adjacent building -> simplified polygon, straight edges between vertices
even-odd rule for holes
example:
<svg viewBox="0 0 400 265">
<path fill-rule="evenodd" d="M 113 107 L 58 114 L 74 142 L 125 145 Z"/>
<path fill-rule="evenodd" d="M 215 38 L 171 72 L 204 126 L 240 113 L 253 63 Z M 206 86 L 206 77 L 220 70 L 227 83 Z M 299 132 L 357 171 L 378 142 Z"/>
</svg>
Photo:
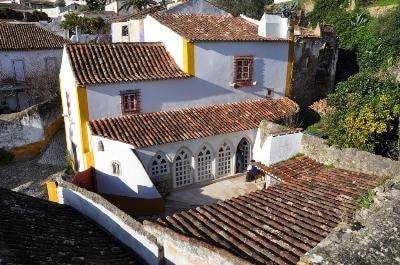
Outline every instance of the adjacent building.
<svg viewBox="0 0 400 265">
<path fill-rule="evenodd" d="M 71 42 L 70 41 L 43 28 L 33 24 L 27 23 L 0 23 L 0 76 L 1 103 L 5 109 L 9 109 L 9 111 L 18 111 L 29 106 L 32 99 L 29 95 L 38 96 L 51 85 L 57 88 L 58 75 L 61 63 L 63 45 Z M 36 95 L 34 90 L 41 86 L 40 90 Z"/>
</svg>

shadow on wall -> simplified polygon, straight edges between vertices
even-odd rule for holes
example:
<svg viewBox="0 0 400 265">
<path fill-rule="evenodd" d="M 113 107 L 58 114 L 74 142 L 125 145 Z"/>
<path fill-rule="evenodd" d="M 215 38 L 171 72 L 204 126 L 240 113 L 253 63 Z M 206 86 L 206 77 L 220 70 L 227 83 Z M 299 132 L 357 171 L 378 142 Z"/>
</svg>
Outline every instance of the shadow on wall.
<svg viewBox="0 0 400 265">
<path fill-rule="evenodd" d="M 137 190 L 134 190 L 123 181 L 117 176 L 112 175 L 108 174 L 96 169 L 95 173 L 96 179 L 97 193 L 113 194 L 119 196 L 131 197 L 135 198 L 139 198 L 141 194 L 154 194 L 154 187 L 148 187 L 140 185 L 137 185 Z"/>
</svg>

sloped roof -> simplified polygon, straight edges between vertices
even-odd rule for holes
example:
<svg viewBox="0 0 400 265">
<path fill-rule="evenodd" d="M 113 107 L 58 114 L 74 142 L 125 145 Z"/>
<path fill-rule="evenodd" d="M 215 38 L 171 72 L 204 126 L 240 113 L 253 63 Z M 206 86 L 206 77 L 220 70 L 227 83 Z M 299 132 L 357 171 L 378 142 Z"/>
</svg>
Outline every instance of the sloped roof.
<svg viewBox="0 0 400 265">
<path fill-rule="evenodd" d="M 167 79 L 186 78 L 190 76 L 183 72 L 176 64 L 162 43 L 139 42 L 137 43 L 90 44 L 75 44 L 67 45 L 66 49 L 75 77 L 80 85 L 112 83 Z"/>
<path fill-rule="evenodd" d="M 233 103 L 183 109 L 177 110 L 122 116 L 115 118 L 108 118 L 90 121 L 89 123 L 92 135 L 95 135 L 131 144 L 138 148 L 176 142 L 181 141 L 248 130 L 257 128 L 262 120 L 276 121 L 295 114 L 298 109 L 298 104 L 287 98 L 273 100 L 269 99 L 262 99 Z"/>
<path fill-rule="evenodd" d="M 0 50 L 33 50 L 56 49 L 62 49 L 65 44 L 70 43 L 70 40 L 66 39 L 47 30 L 43 28 L 33 24 L 17 23 L 0 23 Z"/>
<path fill-rule="evenodd" d="M 152 225 L 161 230 L 167 229 L 175 232 L 176 237 L 191 238 L 215 247 L 224 249 L 241 258 L 253 264 L 297 264 L 301 256 L 314 247 L 323 239 L 342 221 L 352 217 L 352 213 L 356 206 L 354 199 L 360 192 L 377 185 L 377 179 L 373 176 L 357 173 L 335 168 L 329 169 L 321 164 L 307 157 L 300 157 L 265 168 L 266 171 L 282 179 L 282 183 L 268 188 L 211 205 L 181 212 L 153 222 L 145 221 L 145 225 Z"/>
<path fill-rule="evenodd" d="M 164 12 L 178 14 L 178 13 L 182 14 L 186 13 L 187 15 L 188 13 L 195 14 L 200 14 L 221 15 L 226 15 L 229 13 L 219 8 L 209 1 L 205 0 L 184 0 L 186 1 L 182 1 L 172 4 L 170 4 L 168 9 Z"/>
<path fill-rule="evenodd" d="M 288 42 L 288 39 L 282 38 L 263 37 L 258 35 L 258 29 L 256 25 L 240 17 L 235 17 L 231 15 L 222 15 L 188 14 L 172 14 L 159 12 L 149 15 L 180 35 L 192 41 L 249 41 L 264 42 L 269 41 L 284 42 Z"/>
<path fill-rule="evenodd" d="M 133 253 L 129 252 L 114 238 L 102 230 L 93 222 L 69 206 L 58 204 L 0 188 L 0 251 L 1 263 L 8 264 L 141 264 Z"/>
</svg>

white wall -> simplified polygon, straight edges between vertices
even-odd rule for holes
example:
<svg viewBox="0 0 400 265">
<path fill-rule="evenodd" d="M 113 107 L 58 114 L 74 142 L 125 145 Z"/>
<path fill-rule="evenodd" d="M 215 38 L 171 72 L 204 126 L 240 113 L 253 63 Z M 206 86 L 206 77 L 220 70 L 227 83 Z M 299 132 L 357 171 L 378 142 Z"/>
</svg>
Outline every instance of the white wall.
<svg viewBox="0 0 400 265">
<path fill-rule="evenodd" d="M 63 108 L 63 114 L 65 126 L 67 146 L 68 152 L 73 155 L 73 149 L 72 142 L 74 142 L 76 146 L 75 158 L 78 162 L 78 166 L 77 170 L 82 170 L 84 162 L 81 148 L 82 138 L 79 132 L 80 132 L 79 115 L 77 96 L 77 91 L 75 78 L 73 74 L 67 54 L 64 49 L 63 58 L 60 70 L 60 92 L 62 100 Z M 67 140 L 70 139 L 71 141 Z"/>
<path fill-rule="evenodd" d="M 261 132 L 262 131 L 258 130 L 254 146 L 253 152 L 253 156 L 254 160 L 258 161 L 268 166 L 279 162 L 284 161 L 296 155 L 301 151 L 301 144 L 302 134 L 301 132 L 285 134 L 269 135 L 262 144 L 261 139 Z"/>
<path fill-rule="evenodd" d="M 242 138 L 246 138 L 250 143 L 250 148 L 251 150 L 256 137 L 257 129 L 242 131 L 223 135 L 219 135 L 179 142 L 136 149 L 137 155 L 144 166 L 149 172 L 151 166 L 150 164 L 155 155 L 159 152 L 165 154 L 169 162 L 170 167 L 170 171 L 174 176 L 174 171 L 172 167 L 173 162 L 178 151 L 183 147 L 189 150 L 193 154 L 192 160 L 193 176 L 194 183 L 196 180 L 197 170 L 195 166 L 195 159 L 203 146 L 205 144 L 211 148 L 214 160 L 213 161 L 213 166 L 214 178 L 216 171 L 216 158 L 218 155 L 218 150 L 224 142 L 227 142 L 231 148 L 232 152 L 231 169 L 231 174 L 235 173 L 236 150 L 238 145 Z M 252 154 L 250 149 L 250 159 Z"/>
<path fill-rule="evenodd" d="M 145 41 L 148 42 L 163 42 L 166 48 L 171 55 L 174 59 L 177 65 L 183 70 L 183 38 L 169 28 L 163 25 L 149 15 L 144 19 L 144 23 Z"/>
<path fill-rule="evenodd" d="M 288 18 L 283 17 L 279 14 L 280 15 L 270 14 L 264 13 L 259 23 L 258 29 L 258 33 L 260 36 L 267 37 L 271 37 L 288 38 Z"/>
<path fill-rule="evenodd" d="M 154 186 L 141 162 L 135 154 L 133 150 L 133 146 L 123 143 L 95 136 L 91 137 L 92 148 L 94 155 L 96 174 L 97 189 L 99 193 L 104 193 L 130 197 L 136 197 L 148 199 L 159 198 L 161 197 L 157 190 Z M 121 174 L 118 176 L 112 175 L 112 162 L 117 160 L 120 165 Z M 98 141 L 102 141 L 104 147 L 104 151 L 98 151 Z"/>
<path fill-rule="evenodd" d="M 57 65 L 57 69 L 50 69 L 49 74 L 55 78 L 57 78 L 59 71 L 58 71 L 61 64 L 62 53 L 62 49 L 58 49 L 54 50 L 34 50 L 24 51 L 20 50 L 16 51 L 0 51 L 0 76 L 5 76 L 9 78 L 14 78 L 13 60 L 23 60 L 25 68 L 25 76 L 28 80 L 29 77 L 35 77 L 47 74 L 45 60 L 47 58 L 56 58 Z"/>
<path fill-rule="evenodd" d="M 216 85 L 197 78 L 190 78 L 186 79 L 171 79 L 167 80 L 109 84 L 97 85 L 88 85 L 89 119 L 96 119 L 106 117 L 113 117 L 121 115 L 120 92 L 126 90 L 139 89 L 141 96 L 141 112 L 152 112 L 198 106 L 203 106 L 241 101 L 252 99 L 256 99 L 262 96 L 260 91 L 253 89 L 236 89 L 229 87 L 220 87 Z"/>
<path fill-rule="evenodd" d="M 79 193 L 70 189 L 64 188 L 59 186 L 57 189 L 57 193 L 59 198 L 60 203 L 68 205 L 72 207 L 95 222 L 128 247 L 133 250 L 144 260 L 149 264 L 154 265 L 159 264 L 162 259 L 161 247 L 157 243 L 155 238 L 150 238 L 148 234 L 143 229 L 141 224 L 137 222 L 134 227 L 127 224 L 125 220 L 118 216 L 102 205 Z"/>
<path fill-rule="evenodd" d="M 115 22 L 111 24 L 112 41 L 113 43 L 120 42 L 143 42 L 144 40 L 144 35 L 143 20 L 128 20 L 130 21 L 122 22 Z M 122 36 L 122 26 L 128 26 L 128 36 Z"/>
<path fill-rule="evenodd" d="M 225 88 L 229 88 L 229 83 L 233 82 L 233 68 L 235 55 L 250 55 L 254 56 L 253 79 L 257 84 L 251 87 L 245 87 L 236 89 L 256 94 L 262 97 L 266 97 L 267 88 L 274 88 L 274 98 L 285 96 L 286 78 L 288 54 L 288 43 L 284 42 L 197 42 L 195 45 L 195 74 L 197 78 L 205 80 L 209 83 Z"/>
</svg>

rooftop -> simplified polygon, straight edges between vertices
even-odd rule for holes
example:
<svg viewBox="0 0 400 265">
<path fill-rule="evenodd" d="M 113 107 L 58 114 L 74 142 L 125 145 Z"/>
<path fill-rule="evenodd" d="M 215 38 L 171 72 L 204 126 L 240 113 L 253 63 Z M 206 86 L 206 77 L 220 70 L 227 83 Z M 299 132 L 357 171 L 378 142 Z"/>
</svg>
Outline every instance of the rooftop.
<svg viewBox="0 0 400 265">
<path fill-rule="evenodd" d="M 65 44 L 70 43 L 70 41 L 43 28 L 33 24 L 19 23 L 0 23 L 0 50 L 33 50 L 56 49 L 62 49 Z"/>
<path fill-rule="evenodd" d="M 131 144 L 138 148 L 164 144 L 193 139 L 248 130 L 257 128 L 262 120 L 278 121 L 297 113 L 298 107 L 296 103 L 286 97 L 279 99 L 262 99 L 200 107 L 189 108 L 185 109 L 132 115 L 127 115 L 114 118 L 107 118 L 90 121 L 89 124 L 92 135 L 99 136 L 126 143 Z"/>
<path fill-rule="evenodd" d="M 247 21 L 243 18 L 230 15 L 215 15 L 193 14 L 180 14 L 157 13 L 149 15 L 171 29 L 180 35 L 192 41 L 251 41 L 264 42 L 268 41 L 285 42 L 289 41 L 288 39 L 280 38 L 263 37 L 259 35 L 257 25 Z"/>
<path fill-rule="evenodd" d="M 169 79 L 184 78 L 188 78 L 189 75 L 180 70 L 161 42 L 153 43 L 148 42 L 144 43 L 124 43 L 102 44 L 71 44 L 66 46 L 66 50 L 69 57 L 72 69 L 77 80 L 80 85 L 139 81 Z"/>
<path fill-rule="evenodd" d="M 176 237 L 197 240 L 210 246 L 226 250 L 238 257 L 251 263 L 264 264 L 296 264 L 303 255 L 314 247 L 322 240 L 341 222 L 352 218 L 352 211 L 358 207 L 354 201 L 355 197 L 366 189 L 377 185 L 377 179 L 373 176 L 325 166 L 306 156 L 296 158 L 268 167 L 263 167 L 266 172 L 282 180 L 280 184 L 258 191 L 211 205 L 199 207 L 193 210 L 184 211 L 155 221 L 144 221 L 145 225 L 153 225 L 162 231 L 171 230 L 175 232 Z"/>
<path fill-rule="evenodd" d="M 0 251 L 1 261 L 7 264 L 143 264 L 136 259 L 135 255 L 127 250 L 114 238 L 105 232 L 90 220 L 69 206 L 54 203 L 1 188 L 0 189 Z"/>
</svg>

